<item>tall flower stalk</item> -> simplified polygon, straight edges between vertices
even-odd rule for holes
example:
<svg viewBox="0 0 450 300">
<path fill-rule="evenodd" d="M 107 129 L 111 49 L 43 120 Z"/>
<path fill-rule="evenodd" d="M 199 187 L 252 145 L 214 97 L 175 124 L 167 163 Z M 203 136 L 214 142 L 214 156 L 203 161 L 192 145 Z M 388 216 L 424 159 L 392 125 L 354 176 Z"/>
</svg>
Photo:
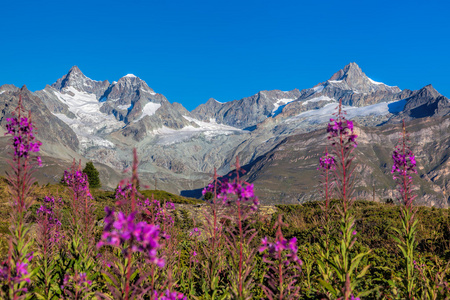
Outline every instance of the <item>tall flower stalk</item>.
<svg viewBox="0 0 450 300">
<path fill-rule="evenodd" d="M 71 221 L 70 228 L 66 231 L 69 237 L 65 246 L 60 252 L 60 261 L 63 262 L 64 267 L 60 275 L 63 296 L 68 298 L 79 299 L 92 296 L 96 287 L 98 272 L 95 258 L 96 254 L 95 244 L 92 241 L 94 237 L 95 221 L 95 216 L 92 196 L 89 189 L 88 177 L 81 169 L 81 160 L 77 166 L 75 159 L 70 168 L 64 172 L 64 181 L 72 192 L 71 211 Z"/>
<path fill-rule="evenodd" d="M 281 214 L 279 214 L 278 219 L 274 226 L 277 229 L 274 243 L 269 242 L 267 237 L 263 238 L 259 249 L 259 253 L 263 253 L 263 260 L 268 266 L 268 271 L 265 276 L 268 280 L 268 286 L 263 285 L 262 288 L 266 296 L 269 300 L 273 300 L 277 299 L 281 300 L 286 299 L 299 299 L 300 295 L 300 287 L 297 283 L 303 263 L 297 256 L 298 249 L 297 244 L 297 239 L 294 237 L 289 240 L 285 239 L 282 233 L 282 227 L 287 225 L 283 223 Z"/>
<path fill-rule="evenodd" d="M 249 246 L 255 237 L 257 233 L 255 229 L 250 228 L 251 223 L 250 220 L 251 215 L 258 209 L 259 203 L 258 198 L 254 195 L 253 184 L 249 184 L 240 180 L 240 174 L 241 170 L 238 157 L 236 160 L 236 178 L 231 182 L 224 178 L 221 182 L 217 196 L 228 208 L 226 217 L 231 225 L 224 230 L 228 233 L 224 235 L 226 247 L 231 258 L 227 262 L 230 272 L 230 281 L 231 287 L 230 291 L 234 299 L 251 299 L 252 295 L 251 290 L 254 285 L 254 282 L 251 273 L 255 264 L 254 256 L 256 251 Z"/>
<path fill-rule="evenodd" d="M 331 222 L 330 217 L 331 209 L 330 205 L 333 189 L 335 186 L 335 177 L 336 163 L 335 159 L 328 151 L 328 147 L 327 147 L 323 156 L 319 158 L 319 166 L 317 169 L 321 171 L 320 178 L 320 187 L 322 188 L 321 192 L 325 201 L 319 205 L 323 213 L 322 220 L 322 234 L 316 248 L 317 253 L 316 260 L 318 271 L 324 282 L 331 282 L 333 277 L 333 272 L 328 261 L 329 261 L 333 246 L 330 240 L 331 234 Z M 329 296 L 331 294 L 324 289 L 323 291 Z"/>
<path fill-rule="evenodd" d="M 12 161 L 8 162 L 12 169 L 12 173 L 8 173 L 9 188 L 11 196 L 10 201 L 11 211 L 10 242 L 8 261 L 3 264 L 5 266 L 0 273 L 0 277 L 2 277 L 7 286 L 7 293 L 2 296 L 6 299 L 17 299 L 22 298 L 27 291 L 27 285 L 30 281 L 31 271 L 30 265 L 33 254 L 30 250 L 32 242 L 29 236 L 31 226 L 26 221 L 33 200 L 31 196 L 32 187 L 35 180 L 32 176 L 34 169 L 37 165 L 41 165 L 41 161 L 40 156 L 33 158 L 31 153 L 40 151 L 41 142 L 35 139 L 34 133 L 35 129 L 33 126 L 30 112 L 25 116 L 25 112 L 20 95 L 18 105 L 14 113 L 12 118 L 7 118 L 6 135 L 12 135 L 12 147 L 14 151 L 12 154 Z"/>
<path fill-rule="evenodd" d="M 416 243 L 415 237 L 417 232 L 417 227 L 416 210 L 413 205 L 413 201 L 416 196 L 413 191 L 414 186 L 413 183 L 412 174 L 417 174 L 415 156 L 409 147 L 409 142 L 408 135 L 406 131 L 405 123 L 403 120 L 402 127 L 402 135 L 392 155 L 393 161 L 393 166 L 391 172 L 397 184 L 397 189 L 398 199 L 401 204 L 400 213 L 402 228 L 398 229 L 394 228 L 399 236 L 394 238 L 405 259 L 405 265 L 406 273 L 403 282 L 407 292 L 406 298 L 410 299 L 414 298 L 415 277 L 414 274 L 415 251 Z"/>
<path fill-rule="evenodd" d="M 44 203 L 37 211 L 37 226 L 36 239 L 37 259 L 38 271 L 36 275 L 36 287 L 35 291 L 36 295 L 42 299 L 52 299 L 59 291 L 58 281 L 59 281 L 57 270 L 58 253 L 59 247 L 62 241 L 62 225 L 60 221 L 60 207 L 62 203 L 61 199 L 55 200 L 55 197 L 44 197 Z"/>
<path fill-rule="evenodd" d="M 218 198 L 218 194 L 220 191 L 221 183 L 218 177 L 216 168 L 214 168 L 214 172 L 213 181 L 202 191 L 203 195 L 210 193 L 212 197 L 207 205 L 207 208 L 204 216 L 205 220 L 204 228 L 206 235 L 205 246 L 201 248 L 204 259 L 199 263 L 203 272 L 202 281 L 203 281 L 202 288 L 203 294 L 209 299 L 216 299 L 222 297 L 223 285 L 223 276 L 221 276 L 225 266 L 225 253 L 224 234 L 225 206 L 222 200 Z"/>
<path fill-rule="evenodd" d="M 81 169 L 81 160 L 77 167 L 77 165 L 74 160 L 70 169 L 64 172 L 64 181 L 72 191 L 72 225 L 73 229 L 82 232 L 85 239 L 88 240 L 92 237 L 95 224 L 95 218 L 92 196 L 90 192 L 87 174 L 83 173 Z"/>
<path fill-rule="evenodd" d="M 354 200 L 352 196 L 354 191 L 355 179 L 353 175 L 354 171 L 354 166 L 352 165 L 354 158 L 353 152 L 357 145 L 353 122 L 345 118 L 345 113 L 342 109 L 342 101 L 340 101 L 336 115 L 336 119 L 331 118 L 327 128 L 328 138 L 332 147 L 332 154 L 335 158 L 335 163 L 336 167 L 334 171 L 335 175 L 336 183 L 335 187 L 337 196 L 341 199 L 342 208 L 337 209 L 341 216 L 340 225 L 340 230 L 341 238 L 338 242 L 337 253 L 327 262 L 334 270 L 339 283 L 339 287 L 333 287 L 331 283 L 321 280 L 322 285 L 331 293 L 335 296 L 339 296 L 346 300 L 350 299 L 355 297 L 356 289 L 359 282 L 366 273 L 370 266 L 365 266 L 356 276 L 356 273 L 362 258 L 370 252 L 352 254 L 352 249 L 356 241 L 355 220 L 351 213 L 351 206 Z M 357 296 L 363 295 L 363 293 L 359 293 Z"/>
</svg>

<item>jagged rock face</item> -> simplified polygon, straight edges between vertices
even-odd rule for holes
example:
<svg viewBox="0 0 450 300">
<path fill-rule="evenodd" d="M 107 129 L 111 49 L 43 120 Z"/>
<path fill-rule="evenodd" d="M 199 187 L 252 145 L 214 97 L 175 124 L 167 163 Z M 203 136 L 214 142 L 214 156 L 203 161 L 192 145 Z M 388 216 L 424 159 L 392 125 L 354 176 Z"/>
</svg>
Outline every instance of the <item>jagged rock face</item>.
<svg viewBox="0 0 450 300">
<path fill-rule="evenodd" d="M 70 110 L 68 105 L 60 101 L 60 100 L 55 92 L 57 91 L 52 87 L 48 85 L 47 85 L 44 90 L 36 91 L 35 93 L 39 98 L 43 100 L 49 110 L 53 113 L 66 115 L 68 118 L 73 119 L 76 117 Z"/>
<path fill-rule="evenodd" d="M 398 87 L 394 87 L 388 86 L 382 83 L 376 82 L 367 77 L 356 63 L 350 63 L 342 69 L 335 73 L 327 82 L 327 84 L 333 86 L 338 87 L 343 90 L 350 90 L 359 93 L 371 93 L 379 91 L 385 91 L 391 93 L 397 93 L 401 91 Z"/>
<path fill-rule="evenodd" d="M 69 70 L 68 74 L 59 79 L 53 84 L 51 86 L 56 89 L 61 91 L 65 88 L 70 86 L 75 88 L 80 91 L 88 93 L 95 94 L 97 99 L 101 97 L 109 86 L 109 82 L 107 80 L 103 81 L 96 81 L 89 78 L 84 75 L 76 65 Z"/>
<path fill-rule="evenodd" d="M 193 116 L 201 120 L 215 119 L 219 123 L 242 129 L 246 128 L 250 128 L 265 120 L 267 117 L 271 117 L 282 106 L 297 99 L 300 95 L 300 91 L 296 89 L 288 92 L 284 92 L 279 90 L 266 91 L 262 91 L 250 97 L 247 97 L 240 100 L 236 100 L 222 104 L 211 98 L 207 103 L 196 108 L 192 113 Z"/>
<path fill-rule="evenodd" d="M 392 194 L 393 185 L 389 172 L 392 148 L 397 138 L 398 126 L 392 127 L 389 122 L 395 123 L 400 118 L 410 118 L 418 129 L 410 131 L 417 136 L 416 144 L 428 141 L 422 146 L 413 149 L 420 155 L 435 155 L 439 160 L 427 159 L 418 182 L 427 189 L 418 191 L 425 204 L 444 205 L 436 199 L 439 184 L 448 175 L 448 134 L 436 135 L 434 130 L 448 131 L 448 100 L 429 87 L 416 91 L 403 90 L 374 82 L 367 77 L 356 64 L 350 64 L 335 74 L 328 80 L 309 89 L 285 92 L 277 90 L 260 92 L 250 97 L 221 104 L 212 98 L 189 113 L 179 102 L 171 104 L 163 95 L 155 93 L 144 81 L 133 75 L 128 75 L 111 84 L 90 80 L 75 67 L 53 85 L 35 93 L 42 101 L 31 108 L 38 111 L 43 101 L 51 112 L 38 117 L 64 124 L 79 141 L 77 154 L 120 171 L 130 166 L 132 161 L 131 149 L 136 146 L 140 159 L 140 173 L 144 184 L 157 178 L 158 185 L 172 192 L 191 191 L 202 187 L 209 181 L 215 166 L 221 175 L 229 172 L 237 155 L 248 170 L 247 178 L 256 184 L 259 195 L 263 201 L 287 203 L 317 199 L 317 160 L 327 141 L 323 130 L 340 99 L 348 111 L 348 116 L 359 124 L 360 145 L 355 153 L 365 161 L 358 166 L 357 171 L 362 180 L 357 192 L 358 197 L 368 197 L 373 195 L 370 185 L 375 184 L 377 197 L 381 200 Z M 50 125 L 38 124 L 51 129 L 43 142 L 59 143 L 64 146 L 67 142 L 54 133 Z M 0 100 L 7 103 L 2 97 L 19 89 L 12 86 L 1 86 L 0 91 Z M 431 132 L 426 132 L 427 125 L 435 129 Z M 421 116 L 430 116 L 427 124 Z M 388 125 L 380 126 L 389 120 Z M 440 146 L 432 143 L 441 142 Z"/>
<path fill-rule="evenodd" d="M 190 122 L 184 118 L 182 114 L 172 105 L 168 102 L 163 102 L 154 114 L 145 116 L 141 119 L 134 122 L 131 122 L 120 131 L 126 137 L 132 137 L 135 141 L 140 141 L 150 134 L 151 135 L 153 131 L 164 127 L 177 130 L 181 129 L 187 126 L 193 126 Z M 182 112 L 184 108 L 178 107 Z"/>
<path fill-rule="evenodd" d="M 283 203 L 292 204 L 321 199 L 319 177 L 320 173 L 317 169 L 319 158 L 323 153 L 327 145 L 326 130 L 320 130 L 309 133 L 287 137 L 279 143 L 271 150 L 251 164 L 244 166 L 247 172 L 244 179 L 255 184 L 255 188 L 262 203 L 266 204 Z M 444 195 L 444 190 L 449 184 L 445 181 L 446 175 L 450 174 L 450 116 L 443 119 L 420 119 L 410 124 L 407 129 L 412 143 L 412 150 L 416 155 L 416 159 L 418 163 L 418 176 L 414 176 L 414 182 L 417 188 L 414 192 L 419 196 L 415 202 L 420 205 L 447 207 L 449 203 L 448 192 Z M 375 201 L 384 201 L 389 198 L 396 198 L 396 188 L 390 172 L 392 165 L 392 152 L 399 139 L 401 130 L 400 126 L 385 125 L 381 127 L 372 128 L 360 127 L 356 129 L 358 136 L 358 146 L 355 151 L 355 174 L 357 178 L 355 198 L 360 199 L 372 200 L 375 195 Z"/>
<path fill-rule="evenodd" d="M 399 115 L 395 116 L 390 120 L 392 123 L 399 122 L 403 119 L 408 120 L 433 116 L 445 116 L 450 114 L 450 103 L 449 99 L 443 96 L 430 85 L 428 85 L 412 94 L 412 96 L 406 99 L 407 101 L 404 109 Z"/>
<path fill-rule="evenodd" d="M 153 103 L 154 111 L 151 111 L 154 113 L 162 103 L 168 102 L 166 98 L 161 94 L 157 94 L 143 81 L 139 78 L 131 74 L 129 74 L 119 79 L 119 81 L 112 84 L 100 99 L 100 102 L 105 102 L 101 108 L 101 112 L 109 114 L 114 114 L 117 120 L 129 123 L 138 119 L 142 116 L 143 108 L 149 103 Z"/>
<path fill-rule="evenodd" d="M 210 119 L 214 119 L 217 113 L 224 105 L 224 104 L 218 101 L 213 98 L 211 98 L 204 104 L 200 105 L 192 111 L 192 116 L 202 121 L 209 121 Z"/>
<path fill-rule="evenodd" d="M 6 125 L 6 118 L 10 118 L 18 104 L 19 98 L 21 95 L 24 109 L 32 112 L 32 120 L 34 125 L 37 129 L 36 137 L 41 140 L 51 144 L 51 146 L 45 145 L 48 149 L 57 144 L 63 145 L 73 150 L 78 150 L 79 142 L 76 135 L 69 126 L 53 115 L 39 97 L 36 96 L 24 86 L 20 89 L 7 88 L 10 89 L 0 94 L 0 125 L 4 128 Z"/>
</svg>

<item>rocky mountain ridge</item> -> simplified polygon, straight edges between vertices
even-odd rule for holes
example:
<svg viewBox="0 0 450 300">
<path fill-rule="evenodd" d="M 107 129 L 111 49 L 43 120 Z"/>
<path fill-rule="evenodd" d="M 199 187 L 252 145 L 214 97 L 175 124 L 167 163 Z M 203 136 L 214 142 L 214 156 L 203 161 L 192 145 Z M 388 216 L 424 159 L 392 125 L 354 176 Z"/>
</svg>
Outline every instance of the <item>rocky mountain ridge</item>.
<svg viewBox="0 0 450 300">
<path fill-rule="evenodd" d="M 443 119 L 450 114 L 450 105 L 448 99 L 429 86 L 417 91 L 404 90 L 371 80 L 355 63 L 351 63 L 325 81 L 311 88 L 284 92 L 279 90 L 261 91 L 252 96 L 222 104 L 212 98 L 189 113 L 180 103 L 170 103 L 163 95 L 156 92 L 137 76 L 129 74 L 112 83 L 89 79 L 75 66 L 68 73 L 51 85 L 47 85 L 44 90 L 26 93 L 45 108 L 30 107 L 33 113 L 37 112 L 36 118 L 45 118 L 51 123 L 60 124 L 61 128 L 42 123 L 37 125 L 56 129 L 43 136 L 44 145 L 48 140 L 58 145 L 61 159 L 69 161 L 66 156 L 77 156 L 100 163 L 114 172 L 120 172 L 131 164 L 131 148 L 136 146 L 141 159 L 139 168 L 144 181 L 151 182 L 157 181 L 160 187 L 172 192 L 195 193 L 209 181 L 215 166 L 222 175 L 229 172 L 235 157 L 239 156 L 242 163 L 251 167 L 247 175 L 250 182 L 261 183 L 261 192 L 266 190 L 272 185 L 263 178 L 269 178 L 273 184 L 285 177 L 282 173 L 294 168 L 313 178 L 317 157 L 322 150 L 317 146 L 322 144 L 319 136 L 333 112 L 338 102 L 342 101 L 349 117 L 356 121 L 361 132 L 375 130 L 380 132 L 370 135 L 382 145 L 382 131 L 404 118 L 411 122 Z M 286 191 L 272 190 L 259 195 L 263 201 L 292 203 L 314 199 L 314 183 L 293 175 L 297 183 L 288 186 Z M 298 157 L 281 153 L 280 149 L 293 142 L 296 148 L 314 144 L 309 153 L 298 153 Z M 374 165 L 371 170 L 385 174 L 377 177 L 387 191 L 393 188 L 387 184 L 386 165 L 390 162 L 386 158 L 383 164 Z M 18 88 L 4 84 L 0 89 L 0 103 L 8 103 Z M 432 200 L 437 190 L 435 181 L 424 179 L 423 183 L 434 186 L 427 195 L 428 204 L 444 205 L 442 201 Z M 442 156 L 441 165 L 435 164 L 421 175 L 436 179 L 436 169 L 446 165 L 449 159 Z M 289 196 L 282 199 L 283 195 L 298 193 L 298 186 L 305 186 L 305 191 L 299 197 Z M 11 114 L 9 109 L 2 110 L 0 125 L 4 126 L 4 118 Z M 361 175 L 364 179 L 360 189 L 372 179 L 361 169 Z M 361 156 L 371 157 L 370 150 L 367 154 L 361 149 Z M 444 167 L 443 176 L 449 171 L 449 167 Z M 444 141 L 444 136 L 436 136 L 438 140 Z M 278 167 L 285 164 L 286 170 Z M 448 130 L 441 126 L 439 130 Z"/>
</svg>

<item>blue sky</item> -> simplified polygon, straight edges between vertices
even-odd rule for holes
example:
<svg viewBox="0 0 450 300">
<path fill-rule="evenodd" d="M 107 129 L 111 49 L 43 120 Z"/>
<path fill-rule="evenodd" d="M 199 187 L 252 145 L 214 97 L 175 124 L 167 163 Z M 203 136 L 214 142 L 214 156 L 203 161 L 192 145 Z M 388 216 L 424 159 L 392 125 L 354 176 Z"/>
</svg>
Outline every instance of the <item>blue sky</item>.
<svg viewBox="0 0 450 300">
<path fill-rule="evenodd" d="M 67 73 L 71 66 L 76 65 L 91 79 L 114 81 L 131 72 L 144 80 L 157 92 L 164 94 L 170 102 L 179 102 L 191 110 L 211 97 L 221 101 L 229 101 L 253 95 L 261 90 L 308 88 L 326 79 L 350 62 L 356 62 L 370 78 L 391 85 L 397 85 L 402 89 L 418 89 L 430 83 L 445 96 L 450 97 L 450 23 L 448 19 L 450 4 L 446 1 L 291 1 L 236 1 L 232 0 L 184 1 L 173 0 L 83 1 L 3 1 L 0 6 L 0 84 L 26 85 L 32 91 L 42 89 Z"/>
</svg>

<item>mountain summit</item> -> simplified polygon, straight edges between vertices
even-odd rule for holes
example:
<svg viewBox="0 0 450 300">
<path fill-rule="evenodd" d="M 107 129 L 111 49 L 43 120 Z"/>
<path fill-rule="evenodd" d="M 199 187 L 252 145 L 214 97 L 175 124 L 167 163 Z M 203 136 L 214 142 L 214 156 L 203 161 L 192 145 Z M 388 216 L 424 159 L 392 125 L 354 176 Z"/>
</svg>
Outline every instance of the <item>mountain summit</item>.
<svg viewBox="0 0 450 300">
<path fill-rule="evenodd" d="M 386 91 L 392 93 L 400 92 L 400 88 L 396 87 L 389 86 L 383 83 L 374 81 L 367 76 L 356 63 L 352 62 L 334 74 L 327 82 L 327 83 L 340 88 L 344 90 L 351 90 L 357 93 L 372 93 L 378 91 Z"/>
<path fill-rule="evenodd" d="M 96 95 L 97 99 L 101 97 L 109 86 L 108 80 L 102 81 L 96 81 L 89 78 L 85 76 L 77 66 L 73 66 L 68 73 L 51 85 L 54 88 L 61 91 L 65 88 L 72 87 L 76 89 L 81 92 L 91 93 Z"/>
</svg>

